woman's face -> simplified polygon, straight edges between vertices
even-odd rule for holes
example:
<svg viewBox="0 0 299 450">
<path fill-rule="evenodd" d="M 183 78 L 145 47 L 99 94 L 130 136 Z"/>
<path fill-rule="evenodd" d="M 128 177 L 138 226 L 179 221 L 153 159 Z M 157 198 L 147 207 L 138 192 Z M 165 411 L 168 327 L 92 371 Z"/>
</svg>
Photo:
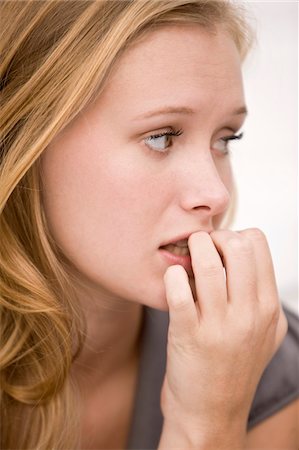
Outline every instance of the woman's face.
<svg viewBox="0 0 299 450">
<path fill-rule="evenodd" d="M 199 230 L 210 231 L 218 227 L 229 205 L 233 182 L 229 156 L 225 154 L 226 146 L 224 139 L 237 133 L 244 120 L 244 100 L 239 55 L 231 38 L 223 30 L 214 36 L 196 25 L 170 27 L 154 31 L 125 52 L 112 72 L 103 94 L 71 123 L 46 150 L 42 158 L 43 201 L 47 220 L 54 239 L 85 282 L 106 298 L 132 301 L 163 310 L 167 310 L 163 276 L 170 263 L 158 248 L 166 242 L 174 242 Z M 178 133 L 177 136 L 150 137 L 166 132 Z"/>
</svg>

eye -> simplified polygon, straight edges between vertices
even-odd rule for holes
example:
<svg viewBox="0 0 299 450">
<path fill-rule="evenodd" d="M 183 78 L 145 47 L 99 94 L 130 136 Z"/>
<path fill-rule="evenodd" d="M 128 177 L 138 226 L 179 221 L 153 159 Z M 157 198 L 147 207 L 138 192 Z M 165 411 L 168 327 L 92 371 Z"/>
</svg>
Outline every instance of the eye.
<svg viewBox="0 0 299 450">
<path fill-rule="evenodd" d="M 172 145 L 173 139 L 175 137 L 179 136 L 183 133 L 182 130 L 171 130 L 173 131 L 169 131 L 150 136 L 144 139 L 145 144 L 152 150 L 155 151 L 162 153 L 167 153 L 167 149 Z"/>
<path fill-rule="evenodd" d="M 221 153 L 225 155 L 229 154 L 230 150 L 229 149 L 229 142 L 234 140 L 238 140 L 242 139 L 244 133 L 243 132 L 239 133 L 241 134 L 224 137 L 216 141 L 217 142 L 213 145 L 213 149 L 220 151 Z"/>
</svg>

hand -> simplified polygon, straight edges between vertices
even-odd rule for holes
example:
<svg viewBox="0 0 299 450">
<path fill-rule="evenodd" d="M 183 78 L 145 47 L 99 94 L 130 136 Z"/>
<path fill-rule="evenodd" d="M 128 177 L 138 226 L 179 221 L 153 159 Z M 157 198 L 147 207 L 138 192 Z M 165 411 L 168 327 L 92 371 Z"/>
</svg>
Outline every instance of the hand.
<svg viewBox="0 0 299 450">
<path fill-rule="evenodd" d="M 168 267 L 164 276 L 165 286 L 170 318 L 168 334 L 166 373 L 161 393 L 161 407 L 165 423 L 187 428 L 183 431 L 192 433 L 194 439 L 200 441 L 203 436 L 231 429 L 235 426 L 245 432 L 248 415 L 258 383 L 265 368 L 280 345 L 287 331 L 287 321 L 280 305 L 271 255 L 265 235 L 259 229 L 248 229 L 240 232 L 225 230 L 214 231 L 209 234 L 205 232 L 196 232 L 189 237 L 188 244 L 191 256 L 194 279 L 190 279 L 182 266 L 176 265 Z"/>
</svg>

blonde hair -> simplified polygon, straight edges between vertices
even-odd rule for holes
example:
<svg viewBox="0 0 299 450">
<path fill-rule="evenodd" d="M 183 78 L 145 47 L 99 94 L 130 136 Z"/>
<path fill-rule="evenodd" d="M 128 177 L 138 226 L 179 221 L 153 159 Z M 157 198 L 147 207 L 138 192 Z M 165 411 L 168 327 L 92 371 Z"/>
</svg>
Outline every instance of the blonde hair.
<svg viewBox="0 0 299 450">
<path fill-rule="evenodd" d="M 80 446 L 76 400 L 69 375 L 72 362 L 82 347 L 85 325 L 83 315 L 79 310 L 68 269 L 68 263 L 52 238 L 46 223 L 42 202 L 39 158 L 52 140 L 95 96 L 100 94 L 114 65 L 128 46 L 151 30 L 173 24 L 196 23 L 212 32 L 219 23 L 223 24 L 234 40 L 242 58 L 246 55 L 251 39 L 250 30 L 244 19 L 244 12 L 230 1 L 198 0 L 132 0 L 75 1 L 29 0 L 14 2 L 1 0 L 0 9 L 0 41 L 2 58 L 0 80 L 2 110 L 0 119 L 1 129 L 0 166 L 0 250 L 1 372 L 2 448 L 17 449 L 74 449 Z"/>
</svg>

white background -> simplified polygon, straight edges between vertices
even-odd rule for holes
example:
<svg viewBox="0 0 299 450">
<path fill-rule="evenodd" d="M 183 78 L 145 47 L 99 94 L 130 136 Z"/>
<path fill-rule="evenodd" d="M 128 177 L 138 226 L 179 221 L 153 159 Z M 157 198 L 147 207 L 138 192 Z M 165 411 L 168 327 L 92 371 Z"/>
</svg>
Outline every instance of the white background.
<svg viewBox="0 0 299 450">
<path fill-rule="evenodd" d="M 247 58 L 243 68 L 245 92 L 249 114 L 245 124 L 243 141 L 232 146 L 232 162 L 238 193 L 238 204 L 236 218 L 231 228 L 237 230 L 258 226 L 266 234 L 271 250 L 281 301 L 298 313 L 298 280 L 297 197 L 298 102 L 298 2 L 276 1 L 246 2 L 246 8 L 257 34 L 257 42 Z"/>
</svg>

